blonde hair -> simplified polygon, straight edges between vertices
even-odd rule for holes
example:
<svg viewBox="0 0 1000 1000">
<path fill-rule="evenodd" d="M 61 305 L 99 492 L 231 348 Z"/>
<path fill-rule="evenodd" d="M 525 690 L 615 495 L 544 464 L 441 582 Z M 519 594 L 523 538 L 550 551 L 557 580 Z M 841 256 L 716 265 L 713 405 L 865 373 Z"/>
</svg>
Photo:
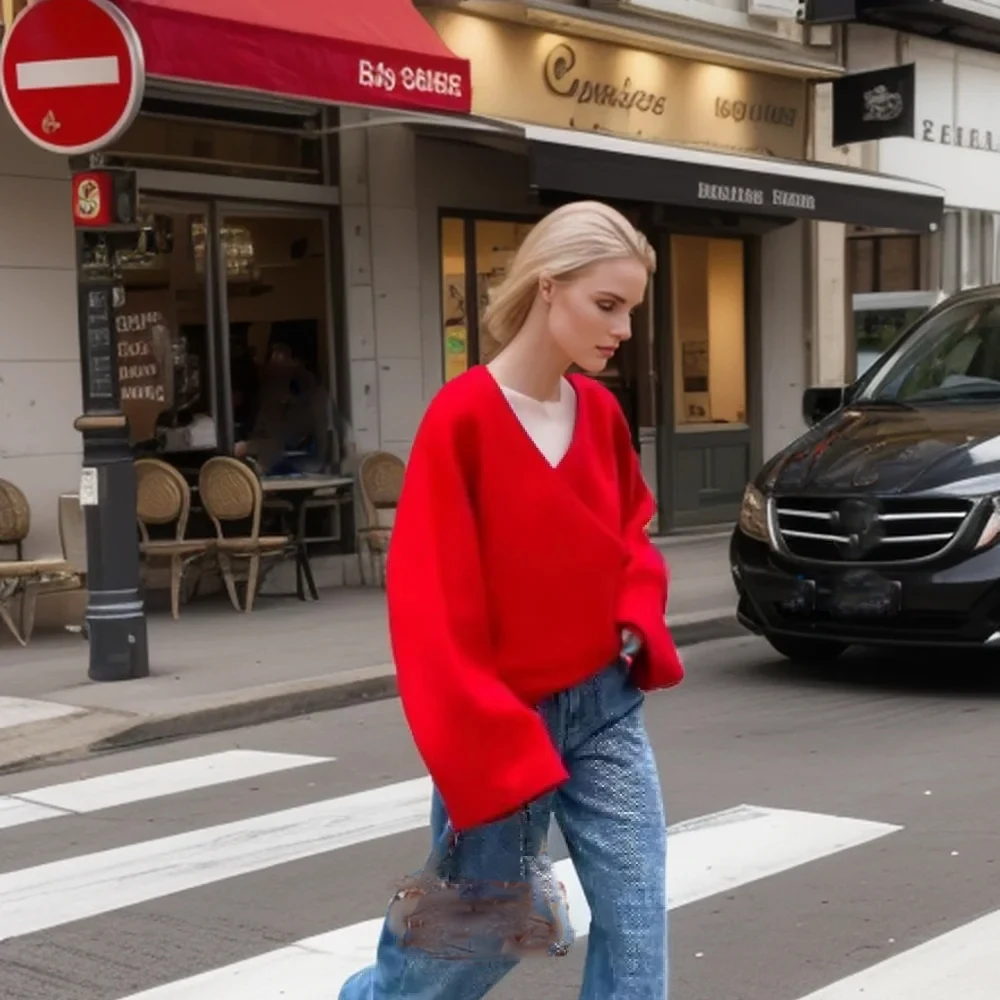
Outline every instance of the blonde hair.
<svg viewBox="0 0 1000 1000">
<path fill-rule="evenodd" d="M 651 273 L 656 270 L 656 255 L 646 238 L 620 212 L 598 201 L 580 201 L 564 205 L 547 215 L 532 228 L 515 255 L 506 278 L 495 291 L 483 316 L 483 322 L 491 336 L 501 345 L 508 343 L 524 324 L 535 300 L 541 275 L 547 273 L 557 280 L 570 279 L 578 272 L 598 262 L 610 259 L 632 258 L 638 261 Z"/>
</svg>

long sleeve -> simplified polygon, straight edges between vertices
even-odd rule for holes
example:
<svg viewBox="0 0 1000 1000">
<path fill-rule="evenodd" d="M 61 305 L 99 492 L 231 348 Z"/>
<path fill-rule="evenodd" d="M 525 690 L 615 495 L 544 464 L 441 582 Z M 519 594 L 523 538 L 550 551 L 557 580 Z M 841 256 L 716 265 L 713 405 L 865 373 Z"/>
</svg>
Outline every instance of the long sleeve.
<svg viewBox="0 0 1000 1000">
<path fill-rule="evenodd" d="M 674 686 L 683 679 L 684 671 L 679 655 L 665 620 L 669 573 L 664 557 L 648 536 L 647 528 L 656 511 L 654 497 L 645 482 L 638 459 L 628 437 L 628 429 L 622 417 L 618 437 L 618 448 L 620 459 L 625 569 L 618 616 L 619 624 L 635 633 L 642 640 L 642 650 L 632 669 L 637 684 L 647 690 Z"/>
<path fill-rule="evenodd" d="M 457 829 L 467 829 L 500 819 L 561 784 L 569 776 L 538 712 L 522 700 L 498 677 L 492 661 L 489 607 L 474 511 L 452 420 L 431 405 L 414 443 L 395 520 L 387 564 L 387 588 L 390 632 L 402 705 L 418 749 Z"/>
</svg>

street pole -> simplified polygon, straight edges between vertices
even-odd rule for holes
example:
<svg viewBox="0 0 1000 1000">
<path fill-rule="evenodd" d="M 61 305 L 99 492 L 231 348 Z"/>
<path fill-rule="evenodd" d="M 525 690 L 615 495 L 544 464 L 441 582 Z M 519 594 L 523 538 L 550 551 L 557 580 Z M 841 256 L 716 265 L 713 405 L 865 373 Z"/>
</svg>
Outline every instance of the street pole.
<svg viewBox="0 0 1000 1000">
<path fill-rule="evenodd" d="M 114 316 L 113 252 L 109 256 L 106 273 L 85 265 L 94 263 L 88 254 L 88 235 L 77 233 L 77 254 L 79 285 L 79 322 L 84 412 L 73 424 L 83 437 L 83 466 L 79 499 L 85 515 L 88 558 L 88 602 L 86 617 L 90 651 L 89 676 L 92 681 L 119 681 L 149 676 L 148 640 L 144 605 L 140 592 L 140 566 L 136 512 L 136 480 L 126 418 L 119 406 L 118 363 Z"/>
</svg>

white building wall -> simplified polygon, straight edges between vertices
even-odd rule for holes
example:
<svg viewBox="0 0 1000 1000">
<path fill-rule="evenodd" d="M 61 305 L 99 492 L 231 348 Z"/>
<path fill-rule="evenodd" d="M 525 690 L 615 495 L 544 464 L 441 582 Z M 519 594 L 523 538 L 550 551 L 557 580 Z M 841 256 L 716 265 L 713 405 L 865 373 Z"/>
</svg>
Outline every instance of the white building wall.
<svg viewBox="0 0 1000 1000">
<path fill-rule="evenodd" d="M 25 140 L 6 113 L 0 116 L 0 188 L 3 192 L 0 226 L 0 477 L 17 485 L 27 496 L 32 512 L 32 529 L 24 552 L 30 556 L 59 554 L 57 499 L 60 492 L 75 492 L 79 486 L 82 440 L 72 426 L 82 407 L 78 331 L 75 251 L 68 163 L 66 159 L 42 151 Z"/>
<path fill-rule="evenodd" d="M 409 129 L 397 126 L 380 126 L 351 130 L 341 133 L 341 180 L 351 392 L 351 420 L 359 453 L 383 447 L 405 458 L 424 407 L 421 392 L 423 364 L 418 326 L 420 307 L 418 224 L 416 201 L 415 137 Z M 364 112 L 343 112 L 343 123 L 363 120 Z"/>
</svg>

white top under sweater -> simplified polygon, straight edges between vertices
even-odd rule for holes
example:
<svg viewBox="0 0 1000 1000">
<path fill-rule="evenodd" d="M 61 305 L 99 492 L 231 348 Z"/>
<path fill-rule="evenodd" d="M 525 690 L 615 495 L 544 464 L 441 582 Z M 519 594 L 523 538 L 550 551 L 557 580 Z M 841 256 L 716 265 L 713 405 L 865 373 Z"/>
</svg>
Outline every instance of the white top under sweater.
<svg viewBox="0 0 1000 1000">
<path fill-rule="evenodd" d="M 505 386 L 499 385 L 514 413 L 539 451 L 552 467 L 560 463 L 568 450 L 572 440 L 575 425 L 577 404 L 576 393 L 566 378 L 560 379 L 560 397 L 558 401 L 541 401 Z"/>
</svg>

